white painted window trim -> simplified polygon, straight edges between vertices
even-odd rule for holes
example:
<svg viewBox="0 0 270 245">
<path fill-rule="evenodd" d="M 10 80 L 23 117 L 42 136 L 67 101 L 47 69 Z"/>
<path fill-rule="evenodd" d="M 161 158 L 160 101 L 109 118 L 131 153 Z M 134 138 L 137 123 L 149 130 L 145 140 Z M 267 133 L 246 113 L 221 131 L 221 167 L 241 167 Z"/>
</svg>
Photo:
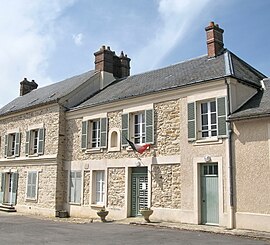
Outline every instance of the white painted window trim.
<svg viewBox="0 0 270 245">
<path fill-rule="evenodd" d="M 138 111 L 143 111 L 151 109 L 154 109 L 154 105 L 155 104 L 152 103 L 148 104 L 140 106 L 132 107 L 123 109 L 123 114 L 129 113 L 140 112 Z"/>
<path fill-rule="evenodd" d="M 10 134 L 19 133 L 20 131 L 20 129 L 19 128 L 15 128 L 13 129 L 8 129 L 6 133 L 7 135 Z"/>
<path fill-rule="evenodd" d="M 96 170 L 91 170 L 91 182 L 90 186 L 91 194 L 90 201 L 90 205 L 94 207 L 101 207 L 105 206 L 105 205 L 107 201 L 107 192 L 106 194 L 107 186 L 107 171 L 104 169 L 94 169 Z M 104 188 L 103 192 L 104 192 L 103 202 L 97 202 L 96 191 L 96 173 L 102 171 L 104 172 Z"/>
<path fill-rule="evenodd" d="M 35 130 L 36 129 L 45 128 L 44 125 L 44 123 L 39 123 L 41 124 L 35 124 L 28 126 L 27 132 L 28 131 Z"/>
<path fill-rule="evenodd" d="M 81 121 L 87 121 L 97 119 L 103 118 L 107 118 L 107 113 L 98 113 L 100 114 L 95 114 L 83 117 L 83 120 Z"/>
</svg>

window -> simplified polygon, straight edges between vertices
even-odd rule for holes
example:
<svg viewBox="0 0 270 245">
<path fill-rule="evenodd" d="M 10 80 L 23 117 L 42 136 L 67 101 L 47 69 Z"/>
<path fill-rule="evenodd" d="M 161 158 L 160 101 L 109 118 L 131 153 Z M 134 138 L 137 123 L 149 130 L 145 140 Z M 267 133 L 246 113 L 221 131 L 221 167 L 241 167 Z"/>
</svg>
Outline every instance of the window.
<svg viewBox="0 0 270 245">
<path fill-rule="evenodd" d="M 107 118 L 99 118 L 101 119 L 96 119 L 85 121 L 82 122 L 82 132 L 81 145 L 82 149 L 95 149 L 106 148 L 107 146 Z"/>
<path fill-rule="evenodd" d="M 31 130 L 26 132 L 26 136 L 25 153 L 27 155 L 40 155 L 44 154 L 44 146 L 45 134 L 45 130 L 44 128 L 40 128 L 38 129 L 33 129 Z"/>
<path fill-rule="evenodd" d="M 145 144 L 143 143 L 153 144 L 154 142 L 154 113 L 153 109 L 147 109 L 149 110 L 145 110 L 136 112 L 126 113 L 122 114 L 122 146 L 128 146 L 128 141 L 127 143 L 126 139 L 131 139 L 134 143 L 139 144 Z"/>
<path fill-rule="evenodd" d="M 201 129 L 200 127 L 201 137 L 204 138 L 205 138 L 217 136 L 217 127 L 216 108 L 216 101 L 214 100 L 215 101 L 211 101 L 205 102 L 200 104 L 200 111 L 201 123 L 200 122 Z"/>
<path fill-rule="evenodd" d="M 101 170 L 97 171 L 93 171 L 93 203 L 99 205 L 104 205 L 105 199 L 105 172 L 104 170 Z"/>
<path fill-rule="evenodd" d="M 20 152 L 20 133 L 18 132 L 16 133 L 12 133 L 5 135 L 5 157 L 8 157 L 19 156 Z"/>
<path fill-rule="evenodd" d="M 80 204 L 81 202 L 81 185 L 82 183 L 81 174 L 82 176 L 81 171 L 71 171 L 70 174 L 70 187 L 69 196 L 69 200 L 71 203 L 75 203 Z"/>
<path fill-rule="evenodd" d="M 38 180 L 37 182 L 38 176 L 38 172 L 36 171 L 29 171 L 27 175 L 27 187 L 26 198 L 28 199 L 32 199 L 37 200 L 37 192 Z"/>
<path fill-rule="evenodd" d="M 216 137 L 227 137 L 226 114 L 226 97 L 222 97 L 206 101 L 200 101 L 196 102 L 188 103 L 188 138 L 190 141 L 198 139 L 204 139 Z"/>
</svg>

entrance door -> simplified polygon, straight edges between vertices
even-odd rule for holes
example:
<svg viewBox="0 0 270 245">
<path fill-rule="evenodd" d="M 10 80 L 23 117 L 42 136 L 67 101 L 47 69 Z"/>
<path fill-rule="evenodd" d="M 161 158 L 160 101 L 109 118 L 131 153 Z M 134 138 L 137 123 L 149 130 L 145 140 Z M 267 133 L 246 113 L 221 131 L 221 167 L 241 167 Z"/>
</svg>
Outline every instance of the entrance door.
<svg viewBox="0 0 270 245">
<path fill-rule="evenodd" d="M 140 209 L 148 207 L 148 182 L 147 171 L 147 167 L 140 167 L 138 168 L 132 168 L 131 183 L 131 190 L 132 188 L 131 195 L 131 216 L 136 216 L 140 215 L 139 211 Z"/>
<path fill-rule="evenodd" d="M 219 223 L 219 203 L 218 182 L 218 166 L 217 162 L 212 164 L 202 164 L 201 167 L 201 223 L 204 224 L 215 225 Z"/>
<path fill-rule="evenodd" d="M 18 173 L 9 172 L 7 173 L 2 173 L 1 175 L 1 179 L 0 198 L 0 203 L 5 203 L 15 205 L 16 203 L 17 191 Z"/>
</svg>

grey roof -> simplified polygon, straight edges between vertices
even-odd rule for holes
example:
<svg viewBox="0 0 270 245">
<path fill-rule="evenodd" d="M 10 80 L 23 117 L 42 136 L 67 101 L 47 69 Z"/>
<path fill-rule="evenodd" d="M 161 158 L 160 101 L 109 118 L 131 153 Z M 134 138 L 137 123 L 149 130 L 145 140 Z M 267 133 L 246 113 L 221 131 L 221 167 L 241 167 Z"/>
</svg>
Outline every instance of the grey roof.
<svg viewBox="0 0 270 245">
<path fill-rule="evenodd" d="M 124 79 L 116 81 L 74 109 L 108 103 L 119 100 L 147 94 L 155 92 L 194 84 L 210 80 L 227 76 L 231 76 L 257 87 L 260 87 L 260 82 L 265 76 L 250 66 L 228 50 L 225 50 L 223 54 L 210 59 L 206 55 L 160 69 L 128 77 Z"/>
<path fill-rule="evenodd" d="M 77 88 L 92 77 L 96 72 L 94 71 L 89 71 L 87 72 L 67 79 L 53 84 L 48 86 L 42 87 L 34 90 L 22 96 L 18 97 L 0 109 L 0 115 L 8 114 L 14 112 L 38 106 L 45 104 L 56 102 L 60 99 L 66 96 Z"/>
<path fill-rule="evenodd" d="M 264 81 L 265 89 L 258 90 L 258 93 L 254 96 L 240 108 L 230 116 L 230 120 L 237 120 L 250 118 L 259 117 L 270 116 L 270 79 L 268 78 L 269 79 L 264 79 Z"/>
</svg>

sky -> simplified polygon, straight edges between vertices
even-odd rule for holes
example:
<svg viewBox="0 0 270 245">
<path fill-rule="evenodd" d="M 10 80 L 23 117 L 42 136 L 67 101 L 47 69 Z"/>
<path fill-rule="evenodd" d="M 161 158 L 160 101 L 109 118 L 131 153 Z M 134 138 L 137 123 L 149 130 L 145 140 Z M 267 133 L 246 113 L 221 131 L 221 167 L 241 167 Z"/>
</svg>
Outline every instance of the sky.
<svg viewBox="0 0 270 245">
<path fill-rule="evenodd" d="M 211 20 L 218 24 L 224 31 L 224 46 L 264 74 L 270 77 L 270 0 L 137 0 L 52 0 L 48 1 L 40 0 L 2 0 L 0 11 L 0 86 L 0 108 L 19 96 L 20 83 L 24 78 L 35 81 L 41 87 L 54 83 L 90 70 L 94 69 L 94 53 L 103 45 L 110 46 L 118 56 L 122 50 L 131 58 L 131 75 L 136 74 L 163 67 L 203 55 L 207 53 L 205 28 Z"/>
</svg>

